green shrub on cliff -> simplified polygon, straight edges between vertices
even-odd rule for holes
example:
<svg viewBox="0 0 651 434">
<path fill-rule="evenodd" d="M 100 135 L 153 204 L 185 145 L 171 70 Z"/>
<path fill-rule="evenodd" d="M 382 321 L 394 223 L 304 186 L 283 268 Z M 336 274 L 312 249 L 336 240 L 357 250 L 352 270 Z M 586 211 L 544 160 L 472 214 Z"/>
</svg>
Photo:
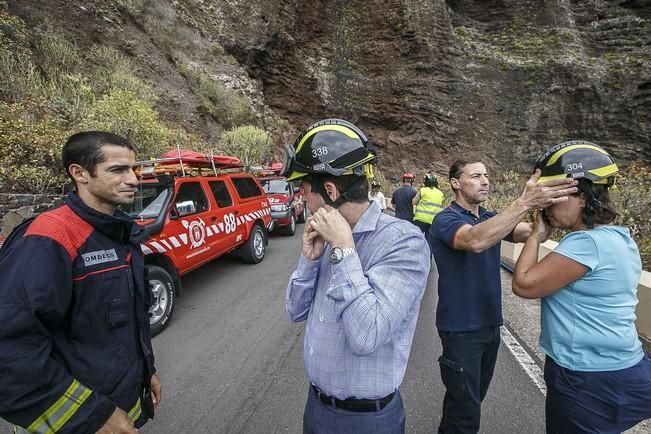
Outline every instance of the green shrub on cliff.
<svg viewBox="0 0 651 434">
<path fill-rule="evenodd" d="M 115 90 L 103 96 L 89 107 L 79 125 L 79 130 L 99 130 L 110 131 L 123 136 L 129 136 L 138 146 L 140 155 L 152 156 L 161 155 L 167 147 L 167 139 L 170 133 L 168 128 L 160 124 L 157 112 L 144 102 L 129 92 L 120 90 Z"/>
<path fill-rule="evenodd" d="M 255 126 L 246 125 L 234 128 L 225 132 L 222 137 L 221 141 L 217 148 L 218 152 L 227 155 L 237 156 L 245 165 L 248 168 L 265 160 L 272 158 L 273 154 L 271 138 L 267 132 Z"/>
<path fill-rule="evenodd" d="M 70 134 L 83 130 L 100 129 L 127 136 L 139 147 L 139 158 L 158 157 L 164 151 L 179 145 L 185 148 L 204 149 L 208 146 L 198 138 L 182 129 L 169 126 L 161 120 L 154 106 L 158 99 L 156 90 L 137 75 L 137 69 L 129 58 L 112 48 L 95 46 L 82 50 L 62 34 L 45 25 L 40 30 L 28 33 L 24 21 L 9 14 L 6 1 L 0 0 L 0 191 L 20 193 L 59 193 L 67 181 L 60 166 L 60 153 L 62 145 Z"/>
<path fill-rule="evenodd" d="M 211 116 L 216 120 L 228 127 L 232 127 L 248 123 L 253 120 L 253 113 L 249 104 L 244 97 L 234 90 L 228 88 L 204 71 L 193 69 L 185 65 L 180 65 L 180 70 L 186 77 L 190 85 L 198 96 L 200 101 L 199 110 Z"/>
<path fill-rule="evenodd" d="M 637 164 L 622 171 L 622 176 L 617 177 L 617 182 L 612 191 L 612 198 L 619 213 L 616 223 L 627 227 L 631 230 L 631 234 L 638 244 L 643 263 L 644 269 L 651 270 L 651 217 L 648 212 L 651 208 L 651 167 Z"/>
<path fill-rule="evenodd" d="M 35 110 L 34 104 L 25 104 L 18 110 L 0 106 L 0 192 L 29 193 L 60 193 L 66 181 L 66 177 L 63 171 L 60 155 L 61 147 L 69 133 L 63 123 L 46 115 L 40 120 L 22 119 L 19 113 L 24 110 Z"/>
</svg>

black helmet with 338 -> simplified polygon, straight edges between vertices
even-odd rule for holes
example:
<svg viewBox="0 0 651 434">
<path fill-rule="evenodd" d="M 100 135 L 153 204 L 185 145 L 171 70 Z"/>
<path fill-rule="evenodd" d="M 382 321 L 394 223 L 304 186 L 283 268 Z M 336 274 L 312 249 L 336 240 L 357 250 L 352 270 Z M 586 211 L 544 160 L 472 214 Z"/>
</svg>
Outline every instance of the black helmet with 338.
<svg viewBox="0 0 651 434">
<path fill-rule="evenodd" d="M 367 176 L 372 175 L 371 163 L 376 159 L 375 152 L 364 133 L 352 123 L 339 119 L 326 119 L 317 122 L 307 128 L 298 136 L 293 145 L 285 145 L 286 157 L 285 163 L 281 174 L 291 180 L 299 179 L 308 175 L 324 175 L 339 176 L 348 175 Z"/>
<path fill-rule="evenodd" d="M 286 156 L 281 175 L 286 176 L 288 180 L 307 178 L 311 181 L 313 191 L 319 192 L 327 204 L 337 207 L 350 200 L 353 195 L 361 191 L 363 185 L 368 189 L 367 179 L 373 179 L 373 165 L 377 159 L 374 149 L 363 132 L 353 124 L 347 121 L 333 118 L 319 121 L 306 128 L 296 139 L 293 145 L 285 145 Z M 336 201 L 332 202 L 323 188 L 322 182 L 323 178 L 332 177 L 343 177 L 353 175 L 355 179 L 346 189 Z"/>
</svg>

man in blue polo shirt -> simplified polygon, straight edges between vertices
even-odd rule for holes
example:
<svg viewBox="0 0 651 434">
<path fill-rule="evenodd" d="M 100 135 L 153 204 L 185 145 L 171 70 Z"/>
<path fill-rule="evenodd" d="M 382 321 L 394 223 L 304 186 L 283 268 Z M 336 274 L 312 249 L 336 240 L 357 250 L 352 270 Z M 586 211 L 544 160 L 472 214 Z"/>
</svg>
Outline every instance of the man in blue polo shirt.
<svg viewBox="0 0 651 434">
<path fill-rule="evenodd" d="M 489 181 L 486 167 L 481 162 L 458 160 L 451 165 L 448 178 L 456 198 L 451 205 L 437 214 L 430 229 L 430 245 L 439 271 L 438 288 L 439 297 L 436 315 L 436 324 L 444 352 L 439 359 L 442 380 L 446 388 L 438 433 L 477 433 L 480 425 L 481 403 L 487 392 L 494 371 L 500 340 L 500 327 L 502 323 L 500 268 L 500 240 L 505 239 L 516 242 L 524 242 L 531 230 L 531 225 L 520 221 L 529 210 L 542 208 L 567 200 L 567 195 L 577 192 L 574 180 L 568 178 L 536 184 L 541 172 L 536 171 L 528 181 L 521 196 L 498 214 L 478 205 L 487 199 L 489 191 Z"/>
</svg>

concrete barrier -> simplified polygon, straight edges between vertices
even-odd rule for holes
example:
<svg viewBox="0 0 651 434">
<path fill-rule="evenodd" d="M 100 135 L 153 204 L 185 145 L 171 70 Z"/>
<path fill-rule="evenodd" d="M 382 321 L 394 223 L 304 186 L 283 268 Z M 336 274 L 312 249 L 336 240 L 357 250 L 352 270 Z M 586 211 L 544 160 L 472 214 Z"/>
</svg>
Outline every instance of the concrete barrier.
<svg viewBox="0 0 651 434">
<path fill-rule="evenodd" d="M 637 320 L 636 324 L 639 336 L 645 346 L 647 352 L 651 352 L 651 273 L 643 270 L 638 287 L 638 296 L 639 302 L 636 309 Z M 517 260 L 523 248 L 523 244 L 516 244 L 504 241 L 503 240 L 501 250 L 502 259 L 508 266 L 513 266 Z M 540 245 L 538 256 L 540 260 L 554 249 L 559 243 L 550 240 Z"/>
</svg>

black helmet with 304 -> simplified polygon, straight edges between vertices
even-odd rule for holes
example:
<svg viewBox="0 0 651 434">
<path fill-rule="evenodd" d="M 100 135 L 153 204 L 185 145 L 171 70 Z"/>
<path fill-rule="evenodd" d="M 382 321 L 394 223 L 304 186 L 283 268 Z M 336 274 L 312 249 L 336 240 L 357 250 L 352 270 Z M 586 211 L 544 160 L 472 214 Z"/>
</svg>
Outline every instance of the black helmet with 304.
<svg viewBox="0 0 651 434">
<path fill-rule="evenodd" d="M 586 141 L 577 140 L 560 143 L 552 147 L 538 158 L 534 169 L 541 169 L 541 176 L 538 182 L 544 182 L 549 180 L 570 177 L 576 179 L 585 179 L 597 184 L 605 184 L 612 187 L 618 169 L 613 159 L 607 151 L 593 143 Z"/>
<path fill-rule="evenodd" d="M 595 217 L 597 212 L 616 214 L 608 210 L 604 210 L 603 200 L 607 197 L 607 189 L 614 184 L 615 176 L 618 172 L 618 167 L 608 152 L 596 144 L 586 141 L 576 140 L 561 143 L 553 146 L 539 157 L 533 169 L 541 169 L 541 175 L 537 183 L 544 182 L 555 179 L 570 177 L 578 181 L 578 189 L 585 196 L 586 202 L 585 207 L 586 213 L 585 225 L 590 229 L 594 227 Z"/>
<path fill-rule="evenodd" d="M 339 119 L 326 119 L 317 122 L 307 128 L 298 136 L 293 145 L 285 145 L 286 157 L 281 174 L 290 180 L 294 180 L 310 175 L 326 175 L 335 176 L 352 175 L 372 177 L 372 164 L 376 158 L 374 149 L 370 144 L 365 134 L 353 124 L 347 121 Z"/>
</svg>

